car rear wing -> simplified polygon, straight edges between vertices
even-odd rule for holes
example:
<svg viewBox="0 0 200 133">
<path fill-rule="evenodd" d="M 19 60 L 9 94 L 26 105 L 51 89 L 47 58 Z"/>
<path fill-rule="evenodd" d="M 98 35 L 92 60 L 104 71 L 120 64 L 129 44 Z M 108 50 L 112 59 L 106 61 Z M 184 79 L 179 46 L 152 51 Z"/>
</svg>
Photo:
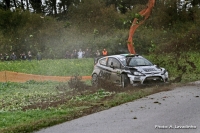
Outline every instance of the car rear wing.
<svg viewBox="0 0 200 133">
<path fill-rule="evenodd" d="M 131 57 L 140 56 L 138 54 L 120 54 L 126 57 Z"/>
</svg>

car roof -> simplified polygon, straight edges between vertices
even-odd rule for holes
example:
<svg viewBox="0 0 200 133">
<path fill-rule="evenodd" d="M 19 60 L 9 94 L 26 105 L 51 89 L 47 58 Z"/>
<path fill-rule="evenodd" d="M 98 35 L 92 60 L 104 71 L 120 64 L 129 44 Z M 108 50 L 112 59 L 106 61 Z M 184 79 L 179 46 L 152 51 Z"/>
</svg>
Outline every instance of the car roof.
<svg viewBox="0 0 200 133">
<path fill-rule="evenodd" d="M 121 58 L 132 57 L 143 57 L 137 54 L 118 54 L 120 55 L 115 55 L 105 56 L 108 57 L 113 57 L 121 59 Z"/>
</svg>

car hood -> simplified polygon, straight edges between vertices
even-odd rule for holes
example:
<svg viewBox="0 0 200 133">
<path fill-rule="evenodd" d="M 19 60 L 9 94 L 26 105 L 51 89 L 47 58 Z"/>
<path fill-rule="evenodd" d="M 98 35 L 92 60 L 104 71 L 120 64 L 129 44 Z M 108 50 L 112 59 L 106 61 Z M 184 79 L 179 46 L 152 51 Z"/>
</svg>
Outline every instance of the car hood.
<svg viewBox="0 0 200 133">
<path fill-rule="evenodd" d="M 129 68 L 131 72 L 132 71 L 138 71 L 142 73 L 160 73 L 165 69 L 163 68 L 158 67 L 155 65 L 151 66 L 138 66 Z"/>
</svg>

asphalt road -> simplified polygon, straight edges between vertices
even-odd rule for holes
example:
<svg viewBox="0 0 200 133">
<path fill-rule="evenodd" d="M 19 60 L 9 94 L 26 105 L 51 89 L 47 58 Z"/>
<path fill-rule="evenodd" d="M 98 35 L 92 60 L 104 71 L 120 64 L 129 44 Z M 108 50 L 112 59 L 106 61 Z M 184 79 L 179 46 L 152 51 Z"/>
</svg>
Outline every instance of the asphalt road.
<svg viewBox="0 0 200 133">
<path fill-rule="evenodd" d="M 189 85 L 182 87 L 178 87 L 171 91 L 163 92 L 151 95 L 147 97 L 112 108 L 108 110 L 103 111 L 83 117 L 51 127 L 41 130 L 35 133 L 200 133 L 200 83 L 193 85 Z"/>
</svg>

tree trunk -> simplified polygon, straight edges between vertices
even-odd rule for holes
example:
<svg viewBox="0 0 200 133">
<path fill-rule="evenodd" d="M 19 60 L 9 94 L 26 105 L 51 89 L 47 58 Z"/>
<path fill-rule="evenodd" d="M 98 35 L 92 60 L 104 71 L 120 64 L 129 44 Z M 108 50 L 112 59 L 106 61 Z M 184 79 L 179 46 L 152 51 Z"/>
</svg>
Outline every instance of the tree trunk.
<svg viewBox="0 0 200 133">
<path fill-rule="evenodd" d="M 30 1 L 26 0 L 26 9 L 29 10 L 29 2 Z"/>
<path fill-rule="evenodd" d="M 56 0 L 51 1 L 53 2 L 53 8 L 55 16 L 57 15 L 57 14 L 56 1 Z"/>
<path fill-rule="evenodd" d="M 16 0 L 13 0 L 15 9 L 17 9 Z"/>
<path fill-rule="evenodd" d="M 23 0 L 21 0 L 21 9 L 24 10 L 24 5 Z"/>
<path fill-rule="evenodd" d="M 6 10 L 10 8 L 10 0 L 5 0 L 6 8 Z"/>
<path fill-rule="evenodd" d="M 138 19 L 140 18 L 136 18 L 134 19 L 130 28 L 128 40 L 127 44 L 129 52 L 129 53 L 133 54 L 137 53 L 135 51 L 135 49 L 133 45 L 134 44 L 133 41 L 132 36 L 133 36 L 136 29 L 143 23 L 144 23 L 145 20 L 150 16 L 152 9 L 153 8 L 155 4 L 155 0 L 149 0 L 147 7 L 138 13 L 143 17 L 145 17 L 141 20 Z"/>
</svg>

